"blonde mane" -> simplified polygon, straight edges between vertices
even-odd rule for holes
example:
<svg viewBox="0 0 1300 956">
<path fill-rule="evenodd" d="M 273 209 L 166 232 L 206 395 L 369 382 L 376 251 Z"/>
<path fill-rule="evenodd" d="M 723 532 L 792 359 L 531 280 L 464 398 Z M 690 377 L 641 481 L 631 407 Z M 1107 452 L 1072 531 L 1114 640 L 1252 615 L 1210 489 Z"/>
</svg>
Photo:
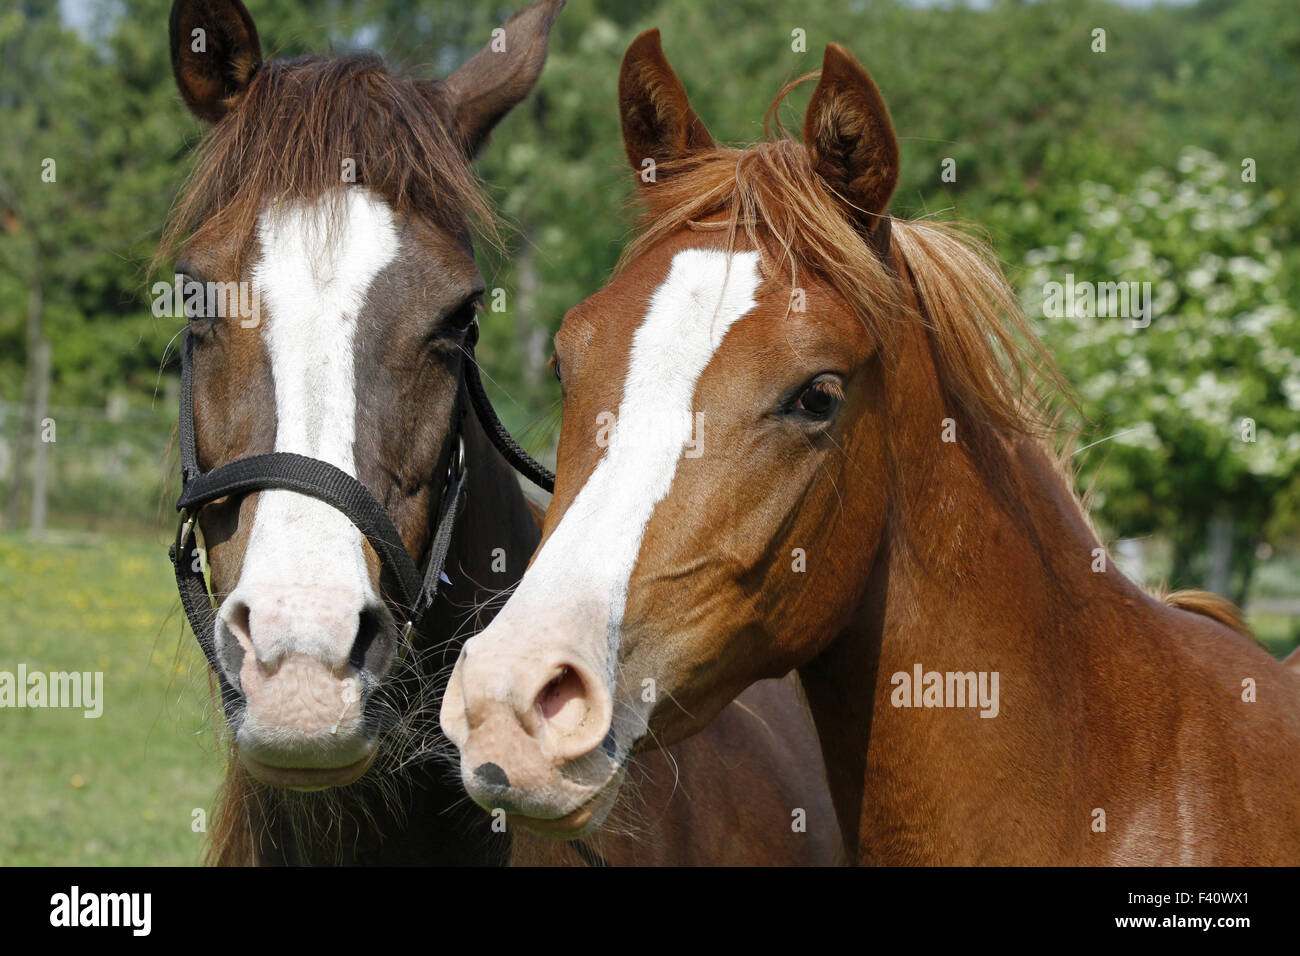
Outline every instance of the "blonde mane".
<svg viewBox="0 0 1300 956">
<path fill-rule="evenodd" d="M 891 219 L 893 249 L 904 281 L 910 283 L 912 296 L 846 215 L 846 205 L 814 172 L 803 144 L 785 135 L 743 149 L 719 147 L 660 165 L 654 187 L 638 191 L 645 210 L 638 235 L 622 254 L 616 272 L 680 229 L 707 227 L 727 230 L 729 249 L 740 233 L 761 253 L 767 275 L 779 270 L 797 287 L 803 269 L 826 281 L 849 303 L 866 330 L 887 354 L 894 344 L 899 316 L 925 324 L 941 380 L 940 384 L 965 414 L 1004 433 L 1048 435 L 1059 416 L 1054 410 L 1058 398 L 1070 401 L 1072 392 L 1021 311 L 1018 300 L 989 247 L 953 225 L 924 220 Z"/>
</svg>

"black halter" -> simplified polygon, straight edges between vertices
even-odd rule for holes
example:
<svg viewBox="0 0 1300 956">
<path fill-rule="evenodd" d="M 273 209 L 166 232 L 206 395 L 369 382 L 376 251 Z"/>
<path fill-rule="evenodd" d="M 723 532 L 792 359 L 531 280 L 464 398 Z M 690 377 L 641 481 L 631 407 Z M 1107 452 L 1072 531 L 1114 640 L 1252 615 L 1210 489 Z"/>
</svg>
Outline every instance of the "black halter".
<svg viewBox="0 0 1300 956">
<path fill-rule="evenodd" d="M 179 431 L 182 490 L 176 505 L 179 515 L 176 539 L 169 551 L 184 611 L 209 664 L 218 677 L 226 714 L 231 716 L 240 696 L 217 661 L 214 643 L 215 607 L 205 579 L 199 549 L 189 552 L 188 546 L 202 508 L 218 498 L 266 489 L 282 489 L 310 495 L 342 512 L 366 537 L 397 586 L 397 595 L 384 597 L 395 619 L 402 623 L 402 650 L 433 605 L 446 561 L 457 516 L 464 499 L 466 470 L 462 430 L 466 408 L 460 400 L 454 417 L 453 452 L 442 494 L 438 520 L 429 548 L 425 570 L 422 576 L 386 510 L 363 483 L 330 463 L 292 453 L 278 452 L 241 458 L 203 473 L 198 467 L 193 410 L 193 343 L 188 329 L 183 336 Z M 487 436 L 514 469 L 548 492 L 554 489 L 554 475 L 521 449 L 498 419 L 484 390 L 474 352 L 479 332 L 476 319 L 466 333 L 462 374 L 470 402 Z"/>
</svg>

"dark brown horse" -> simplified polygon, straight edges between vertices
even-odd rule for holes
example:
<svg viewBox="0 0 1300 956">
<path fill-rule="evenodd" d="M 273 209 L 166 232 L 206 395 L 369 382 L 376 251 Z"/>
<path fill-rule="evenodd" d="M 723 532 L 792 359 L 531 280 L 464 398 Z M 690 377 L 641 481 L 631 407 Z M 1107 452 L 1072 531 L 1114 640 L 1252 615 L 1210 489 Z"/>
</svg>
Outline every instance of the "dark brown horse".
<svg viewBox="0 0 1300 956">
<path fill-rule="evenodd" d="M 459 749 L 470 795 L 545 820 L 557 834 L 580 835 L 615 797 L 628 754 L 701 731 L 747 685 L 797 669 L 813 710 L 849 856 L 873 863 L 1300 863 L 1300 678 L 1255 645 L 1228 603 L 1199 591 L 1158 600 L 1130 582 L 1110 563 L 1053 455 L 1044 448 L 1043 384 L 1052 380 L 989 253 L 936 223 L 891 220 L 886 210 L 898 176 L 898 150 L 890 117 L 872 80 L 843 48 L 829 45 L 799 143 L 785 136 L 742 150 L 715 147 L 651 31 L 628 49 L 619 85 L 626 155 L 641 177 L 647 225 L 608 287 L 568 312 L 555 344 L 565 395 L 556 490 L 537 557 L 494 622 L 466 644 L 443 702 L 442 725 Z M 541 687 L 544 722 L 517 707 Z"/>
<path fill-rule="evenodd" d="M 189 284 L 247 292 L 234 312 L 214 311 L 209 299 L 191 309 L 188 328 L 196 457 L 201 472 L 267 452 L 288 453 L 326 464 L 361 482 L 388 513 L 412 561 L 427 555 L 460 434 L 469 489 L 452 529 L 445 584 L 408 644 L 392 611 L 390 569 L 350 518 L 325 501 L 280 487 L 227 496 L 204 506 L 197 521 L 210 569 L 215 618 L 207 641 L 225 687 L 232 758 L 212 833 L 212 863 L 413 863 L 582 862 L 571 847 L 503 833 L 503 823 L 472 807 L 440 758 L 448 748 L 435 723 L 440 684 L 463 639 L 491 620 L 496 598 L 518 580 L 539 538 L 537 518 L 511 470 L 465 407 L 463 364 L 484 283 L 473 261 L 470 234 L 493 223 L 469 164 L 494 125 L 531 90 L 544 64 L 550 29 L 563 0 L 536 2 L 506 23 L 503 37 L 439 84 L 396 75 L 368 55 L 263 63 L 254 21 L 239 0 L 176 0 L 170 23 L 173 65 L 181 94 L 196 115 L 212 124 L 164 240 Z M 589 845 L 611 863 L 707 863 L 831 862 L 840 856 L 838 833 L 811 725 L 791 685 L 772 685 L 719 720 L 717 733 L 644 764 L 641 793 L 625 806 L 618 831 Z M 806 833 L 790 824 L 795 811 L 807 813 Z"/>
</svg>

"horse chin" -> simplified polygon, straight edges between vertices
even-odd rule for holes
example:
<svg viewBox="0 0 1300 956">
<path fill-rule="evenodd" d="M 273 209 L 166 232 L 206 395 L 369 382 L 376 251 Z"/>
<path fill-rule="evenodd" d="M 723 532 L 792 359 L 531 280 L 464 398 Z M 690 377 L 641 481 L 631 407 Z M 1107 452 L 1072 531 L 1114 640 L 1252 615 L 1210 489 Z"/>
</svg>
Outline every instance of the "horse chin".
<svg viewBox="0 0 1300 956">
<path fill-rule="evenodd" d="M 515 825 L 533 834 L 551 839 L 569 841 L 582 838 L 600 827 L 616 804 L 625 773 L 620 770 L 615 772 L 600 789 L 576 808 L 563 816 L 547 818 L 508 813 L 506 817 L 508 824 Z"/>
<path fill-rule="evenodd" d="M 353 763 L 338 767 L 282 767 L 264 763 L 248 755 L 241 749 L 239 753 L 241 762 L 251 775 L 263 783 L 279 788 L 305 792 L 310 792 L 349 785 L 361 777 L 369 769 L 377 751 L 372 747 L 367 754 Z"/>
</svg>

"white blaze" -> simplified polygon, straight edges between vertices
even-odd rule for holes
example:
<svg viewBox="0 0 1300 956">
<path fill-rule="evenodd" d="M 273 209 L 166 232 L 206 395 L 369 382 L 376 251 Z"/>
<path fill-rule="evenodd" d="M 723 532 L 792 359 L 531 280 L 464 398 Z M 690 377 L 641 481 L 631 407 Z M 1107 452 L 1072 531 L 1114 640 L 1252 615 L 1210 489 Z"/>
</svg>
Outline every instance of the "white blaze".
<svg viewBox="0 0 1300 956">
<path fill-rule="evenodd" d="M 272 205 L 258 222 L 262 257 L 253 270 L 254 287 L 262 302 L 261 334 L 268 353 L 274 384 L 276 424 L 275 449 L 327 461 L 355 478 L 354 445 L 357 383 L 354 365 L 354 341 L 358 319 L 373 278 L 396 257 L 400 240 L 389 207 L 362 189 L 351 189 L 318 204 L 287 203 Z M 374 599 L 362 548 L 363 537 L 347 517 L 326 503 L 296 492 L 269 489 L 260 493 L 236 595 L 247 601 L 254 618 L 252 632 L 260 656 L 298 651 L 327 661 L 346 656 L 356 635 L 306 621 L 288 631 L 258 629 L 256 617 L 268 598 L 283 603 L 288 588 L 301 597 L 287 600 L 343 601 L 359 610 Z"/>
<path fill-rule="evenodd" d="M 693 403 L 696 384 L 732 325 L 753 309 L 760 279 L 756 252 L 732 253 L 693 249 L 675 254 L 667 278 L 653 296 L 646 316 L 634 335 L 617 422 L 605 453 L 497 618 L 482 635 L 469 641 L 470 652 L 502 635 L 515 634 L 524 645 L 541 638 L 547 621 L 558 621 L 570 640 L 576 627 L 584 642 L 578 650 L 604 673 L 611 694 L 628 585 L 649 520 L 657 503 L 667 495 L 694 427 Z M 643 728 L 625 725 L 629 716 L 621 711 L 616 719 L 618 750 L 623 752 Z"/>
</svg>

